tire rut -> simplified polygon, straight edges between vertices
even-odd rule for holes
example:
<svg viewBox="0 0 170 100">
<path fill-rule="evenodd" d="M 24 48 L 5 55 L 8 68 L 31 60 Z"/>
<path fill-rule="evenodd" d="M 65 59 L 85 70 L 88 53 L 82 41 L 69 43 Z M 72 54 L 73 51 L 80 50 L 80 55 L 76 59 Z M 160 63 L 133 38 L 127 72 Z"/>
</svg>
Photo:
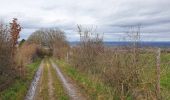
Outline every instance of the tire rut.
<svg viewBox="0 0 170 100">
<path fill-rule="evenodd" d="M 66 76 L 64 76 L 58 66 L 51 60 L 50 61 L 52 66 L 56 71 L 57 74 L 60 79 L 60 80 L 62 83 L 64 88 L 69 96 L 71 100 L 86 100 L 86 98 L 82 95 L 80 91 L 76 86 L 76 84 L 73 84 L 75 83 L 71 81 L 73 80 L 68 80 L 70 79 Z"/>
<path fill-rule="evenodd" d="M 42 61 L 39 67 L 39 68 L 36 73 L 33 80 L 32 81 L 32 82 L 28 91 L 26 95 L 25 100 L 34 100 L 36 95 L 37 90 L 41 76 L 42 76 L 43 66 L 44 61 Z"/>
</svg>

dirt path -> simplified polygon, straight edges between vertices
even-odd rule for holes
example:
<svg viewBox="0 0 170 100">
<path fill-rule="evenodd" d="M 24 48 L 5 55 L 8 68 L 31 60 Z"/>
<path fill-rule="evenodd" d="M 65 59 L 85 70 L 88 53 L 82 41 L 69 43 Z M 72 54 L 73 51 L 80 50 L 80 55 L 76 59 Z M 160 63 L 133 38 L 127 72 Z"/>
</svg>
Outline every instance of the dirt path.
<svg viewBox="0 0 170 100">
<path fill-rule="evenodd" d="M 61 82 L 62 82 L 64 87 L 67 92 L 67 93 L 69 96 L 71 100 L 86 100 L 86 99 L 81 93 L 79 89 L 77 88 L 75 83 L 66 76 L 64 76 L 57 65 L 51 60 L 50 61 L 52 65 L 56 71 L 58 76 L 59 77 Z"/>
<path fill-rule="evenodd" d="M 56 73 L 52 66 L 51 65 L 48 59 L 45 59 L 42 73 L 41 76 L 41 78 L 36 91 L 37 91 L 33 100 L 68 100 L 68 96 L 67 96 L 66 92 L 65 92 L 61 82 L 60 81 L 56 75 Z"/>
<path fill-rule="evenodd" d="M 51 60 L 50 59 L 50 63 L 47 59 L 43 61 L 42 62 L 31 84 L 30 89 L 29 89 L 27 94 L 25 100 L 86 100 L 84 96 L 81 93 L 78 87 L 76 87 L 77 85 L 68 77 L 64 75 L 63 74 L 55 63 Z"/>
<path fill-rule="evenodd" d="M 35 99 L 33 100 L 57 100 L 54 95 L 55 94 L 54 89 L 55 91 L 54 84 L 55 79 L 54 81 L 53 78 L 54 77 L 51 72 L 52 67 L 50 65 L 49 61 L 46 59 L 44 62 L 43 72 L 42 73 L 42 77 L 41 77 L 39 85 L 37 89 L 37 95 L 35 95 Z"/>
<path fill-rule="evenodd" d="M 46 72 L 48 72 L 46 64 L 46 62 L 45 60 L 43 66 L 44 64 L 43 69 L 41 76 L 40 81 L 37 88 L 35 96 L 33 100 L 48 100 L 48 87 L 47 82 L 48 84 L 48 80 L 47 76 L 48 78 L 48 73 Z"/>
</svg>

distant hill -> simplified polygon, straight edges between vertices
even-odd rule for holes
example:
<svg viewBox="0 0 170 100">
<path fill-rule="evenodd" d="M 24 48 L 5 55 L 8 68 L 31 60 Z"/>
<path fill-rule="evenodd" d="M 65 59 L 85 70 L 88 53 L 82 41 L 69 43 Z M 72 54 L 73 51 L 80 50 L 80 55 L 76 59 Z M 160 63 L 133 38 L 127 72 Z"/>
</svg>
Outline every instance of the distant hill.
<svg viewBox="0 0 170 100">
<path fill-rule="evenodd" d="M 160 42 L 147 42 L 149 41 L 145 42 L 147 41 L 143 41 L 138 44 L 142 47 L 156 47 L 165 48 L 169 48 L 170 46 L 170 41 L 168 42 L 158 41 Z M 107 46 L 127 46 L 133 43 L 134 42 L 121 42 L 117 41 L 119 42 L 104 42 L 104 45 Z M 71 46 L 74 46 L 79 44 L 79 42 L 77 41 L 72 41 L 74 42 L 69 42 Z"/>
</svg>

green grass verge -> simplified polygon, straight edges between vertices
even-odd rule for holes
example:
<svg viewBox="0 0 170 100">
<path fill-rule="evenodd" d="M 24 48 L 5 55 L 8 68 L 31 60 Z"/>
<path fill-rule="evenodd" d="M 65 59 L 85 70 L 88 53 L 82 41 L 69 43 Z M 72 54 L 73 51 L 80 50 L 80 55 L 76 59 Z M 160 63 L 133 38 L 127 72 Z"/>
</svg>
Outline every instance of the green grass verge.
<svg viewBox="0 0 170 100">
<path fill-rule="evenodd" d="M 34 74 L 38 68 L 39 65 L 41 61 L 40 59 L 38 60 L 37 61 L 33 63 L 28 65 L 27 67 L 26 65 L 26 69 L 28 73 L 26 74 L 26 78 L 24 79 L 17 78 L 14 80 L 12 85 L 0 93 L 0 100 L 23 100 L 26 94 L 30 84 L 33 78 Z"/>
<path fill-rule="evenodd" d="M 170 90 L 170 54 L 165 54 L 167 55 L 162 55 L 161 58 L 162 63 L 161 66 L 162 70 L 161 79 L 161 85 L 166 88 Z"/>
<path fill-rule="evenodd" d="M 115 95 L 111 93 L 113 93 L 113 90 L 112 89 L 101 82 L 96 81 L 88 76 L 84 73 L 82 73 L 78 71 L 73 67 L 72 67 L 68 64 L 61 60 L 57 60 L 56 62 L 60 68 L 61 68 L 64 73 L 65 74 L 66 74 L 71 78 L 76 81 L 76 82 L 81 88 L 84 93 L 87 94 L 88 98 L 92 100 L 111 100 L 116 99 L 112 96 Z"/>
<path fill-rule="evenodd" d="M 161 88 L 162 96 L 164 100 L 170 100 L 170 54 L 168 53 L 164 53 L 166 54 L 162 54 L 161 57 Z"/>
</svg>

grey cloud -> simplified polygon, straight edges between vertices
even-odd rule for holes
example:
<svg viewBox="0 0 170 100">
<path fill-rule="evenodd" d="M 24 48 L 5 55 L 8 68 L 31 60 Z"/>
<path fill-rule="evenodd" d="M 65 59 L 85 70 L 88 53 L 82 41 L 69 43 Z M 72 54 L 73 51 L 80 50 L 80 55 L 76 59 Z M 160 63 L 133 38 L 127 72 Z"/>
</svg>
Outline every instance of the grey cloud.
<svg viewBox="0 0 170 100">
<path fill-rule="evenodd" d="M 4 18 L 9 21 L 13 17 L 17 17 L 25 30 L 22 31 L 22 34 L 31 32 L 36 29 L 44 27 L 56 27 L 60 28 L 66 32 L 69 40 L 77 40 L 78 38 L 76 34 L 76 25 L 79 24 L 90 25 L 94 25 L 98 26 L 98 33 L 106 33 L 105 40 L 118 40 L 128 31 L 130 26 L 141 25 L 142 39 L 145 40 L 149 39 L 154 40 L 152 36 L 156 38 L 155 40 L 164 40 L 162 39 L 170 40 L 169 32 L 170 35 L 170 1 L 168 0 L 111 0 L 87 0 L 83 1 L 77 0 L 35 0 L 23 1 L 20 0 L 12 1 L 8 0 L 3 2 L 0 11 L 0 18 Z M 27 35 L 22 35 L 24 38 L 29 36 Z M 11 5 L 9 8 L 8 3 L 10 1 Z M 151 35 L 145 35 L 149 33 Z M 166 37 L 163 35 L 167 35 Z"/>
</svg>

